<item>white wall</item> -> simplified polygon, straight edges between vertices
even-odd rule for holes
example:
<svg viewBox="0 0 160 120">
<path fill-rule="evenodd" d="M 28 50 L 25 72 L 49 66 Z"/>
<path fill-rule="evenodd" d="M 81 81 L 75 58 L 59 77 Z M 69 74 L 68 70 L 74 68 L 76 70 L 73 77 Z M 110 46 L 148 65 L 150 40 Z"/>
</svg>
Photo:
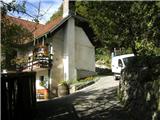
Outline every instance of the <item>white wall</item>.
<svg viewBox="0 0 160 120">
<path fill-rule="evenodd" d="M 65 25 L 64 40 L 64 60 L 63 58 L 64 62 L 64 79 L 67 80 L 75 80 L 77 78 L 75 66 L 75 20 L 74 18 L 70 18 L 67 22 L 66 27 Z"/>
<path fill-rule="evenodd" d="M 52 84 L 52 86 L 57 86 L 57 84 L 59 81 L 64 79 L 64 72 L 63 57 L 63 53 L 64 45 L 63 47 L 64 41 L 64 30 L 62 29 L 60 30 L 56 33 L 55 34 L 51 39 L 51 42 L 53 47 L 53 51 L 54 55 L 53 56 L 53 60 L 51 72 Z"/>
<path fill-rule="evenodd" d="M 47 70 L 37 71 L 36 72 L 36 80 L 40 80 L 40 76 L 44 76 L 47 80 L 48 78 L 48 70 L 46 69 Z"/>
<path fill-rule="evenodd" d="M 78 27 L 76 27 L 76 53 L 75 52 L 76 57 L 75 55 L 76 61 L 76 68 L 78 69 L 82 69 L 91 71 L 95 71 L 95 49 L 94 47 L 88 38 L 86 34 L 82 28 Z"/>
<path fill-rule="evenodd" d="M 45 87 L 42 87 L 40 84 L 40 76 L 44 76 L 44 80 L 48 80 L 48 70 L 46 69 L 47 70 L 36 71 L 36 89 L 45 89 Z M 48 81 L 46 84 L 48 88 Z"/>
</svg>

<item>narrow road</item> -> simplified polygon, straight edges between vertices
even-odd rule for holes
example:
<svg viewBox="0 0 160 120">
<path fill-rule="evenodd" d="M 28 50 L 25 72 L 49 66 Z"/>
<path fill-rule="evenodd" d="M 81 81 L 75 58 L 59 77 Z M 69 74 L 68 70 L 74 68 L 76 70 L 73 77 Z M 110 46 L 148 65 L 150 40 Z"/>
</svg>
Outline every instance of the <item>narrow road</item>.
<svg viewBox="0 0 160 120">
<path fill-rule="evenodd" d="M 113 76 L 103 76 L 98 78 L 99 80 L 94 84 L 92 84 L 92 85 L 85 88 L 79 91 L 89 91 L 98 90 L 107 89 L 113 87 L 117 87 L 119 83 L 119 81 L 115 81 L 113 78 Z"/>
<path fill-rule="evenodd" d="M 60 120 L 64 119 L 65 120 L 74 120 L 78 119 L 83 120 L 130 120 L 128 117 L 127 113 L 123 110 L 123 108 L 119 102 L 117 96 L 117 89 L 119 82 L 120 81 L 117 81 L 113 80 L 113 76 L 103 76 L 105 77 L 100 77 L 100 79 L 94 84 L 78 91 L 76 93 L 69 95 L 68 96 L 52 100 L 46 104 L 48 107 L 44 106 L 47 110 L 45 113 L 49 113 L 48 111 L 53 108 L 55 109 L 53 110 L 58 110 L 59 108 L 59 112 L 54 111 L 54 113 L 62 113 L 59 115 L 53 115 L 49 120 L 52 120 L 51 118 L 53 118 L 53 120 Z M 64 109 L 60 109 L 60 108 L 66 108 Z M 67 116 L 67 112 L 69 113 Z M 51 114 L 53 113 L 52 111 Z"/>
</svg>

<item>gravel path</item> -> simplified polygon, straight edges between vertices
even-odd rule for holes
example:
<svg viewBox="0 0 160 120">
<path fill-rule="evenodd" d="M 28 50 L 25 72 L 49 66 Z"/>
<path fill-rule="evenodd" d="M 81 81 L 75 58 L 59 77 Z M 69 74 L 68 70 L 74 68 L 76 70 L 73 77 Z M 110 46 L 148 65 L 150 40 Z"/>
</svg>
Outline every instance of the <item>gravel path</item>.
<svg viewBox="0 0 160 120">
<path fill-rule="evenodd" d="M 52 113 L 52 117 L 48 117 L 49 120 L 74 120 L 78 119 L 83 120 L 130 120 L 127 114 L 123 109 L 123 108 L 120 104 L 117 97 L 117 87 L 119 83 L 119 81 L 117 81 L 113 80 L 113 76 L 103 76 L 105 77 L 100 77 L 100 78 L 96 83 L 89 86 L 80 90 L 73 94 L 60 98 L 49 101 L 44 105 L 44 104 L 43 101 L 41 105 L 40 105 L 42 109 L 43 108 L 42 112 L 39 115 L 40 118 L 43 118 L 42 120 L 46 120 L 43 117 L 40 117 L 44 111 L 44 106 L 45 106 L 46 111 L 44 112 L 49 114 L 46 116 L 51 116 Z M 54 109 L 54 115 L 53 112 L 53 107 Z M 59 113 L 58 115 L 56 114 Z"/>
</svg>

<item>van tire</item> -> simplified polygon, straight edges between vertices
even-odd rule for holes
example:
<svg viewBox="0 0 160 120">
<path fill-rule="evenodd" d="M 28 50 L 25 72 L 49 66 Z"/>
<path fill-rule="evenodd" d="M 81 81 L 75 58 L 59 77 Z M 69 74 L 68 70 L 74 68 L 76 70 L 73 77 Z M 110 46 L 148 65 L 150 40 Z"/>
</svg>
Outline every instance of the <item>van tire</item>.
<svg viewBox="0 0 160 120">
<path fill-rule="evenodd" d="M 115 75 L 113 76 L 114 80 L 117 80 L 117 76 Z"/>
<path fill-rule="evenodd" d="M 114 76 L 114 80 L 119 80 L 119 77 L 115 75 Z"/>
</svg>

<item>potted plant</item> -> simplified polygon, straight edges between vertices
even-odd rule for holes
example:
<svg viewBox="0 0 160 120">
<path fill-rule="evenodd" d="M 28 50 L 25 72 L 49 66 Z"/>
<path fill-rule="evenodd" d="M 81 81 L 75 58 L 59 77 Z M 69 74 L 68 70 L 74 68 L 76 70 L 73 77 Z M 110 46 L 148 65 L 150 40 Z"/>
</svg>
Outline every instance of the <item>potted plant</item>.
<svg viewBox="0 0 160 120">
<path fill-rule="evenodd" d="M 48 80 L 46 79 L 42 80 L 40 80 L 39 83 L 40 89 L 37 89 L 37 94 L 42 95 L 42 99 L 48 99 L 49 95 L 48 97 L 48 83 L 47 85 Z"/>
<path fill-rule="evenodd" d="M 58 96 L 61 97 L 69 94 L 69 84 L 64 80 L 62 80 L 58 85 Z"/>
</svg>

